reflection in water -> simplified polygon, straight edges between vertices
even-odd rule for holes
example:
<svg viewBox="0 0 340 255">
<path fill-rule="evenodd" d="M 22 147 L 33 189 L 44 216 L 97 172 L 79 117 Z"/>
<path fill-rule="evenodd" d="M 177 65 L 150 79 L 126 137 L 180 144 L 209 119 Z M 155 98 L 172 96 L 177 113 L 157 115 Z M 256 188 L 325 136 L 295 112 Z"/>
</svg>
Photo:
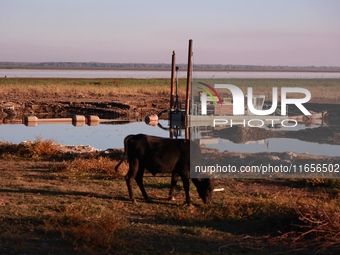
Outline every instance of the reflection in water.
<svg viewBox="0 0 340 255">
<path fill-rule="evenodd" d="M 110 148 L 123 148 L 123 141 L 126 136 L 130 134 L 135 134 L 142 133 L 164 137 L 169 137 L 169 132 L 160 128 L 147 125 L 143 122 L 133 122 L 135 123 L 121 124 L 100 124 L 96 126 L 91 126 L 85 125 L 76 127 L 70 124 L 39 124 L 34 127 L 28 127 L 24 125 L 0 125 L 0 141 L 6 141 L 18 144 L 23 141 L 34 140 L 39 137 L 43 139 L 52 139 L 57 143 L 71 145 L 89 145 L 98 149 L 103 150 Z M 167 121 L 161 121 L 162 125 L 167 126 Z"/>
<path fill-rule="evenodd" d="M 130 134 L 134 134 L 143 133 L 163 137 L 170 137 L 170 132 L 165 128 L 169 126 L 167 120 L 159 120 L 160 123 L 165 129 L 155 126 L 151 126 L 147 125 L 143 122 L 137 122 L 125 124 L 100 124 L 96 126 L 91 126 L 85 125 L 77 127 L 70 124 L 39 124 L 34 127 L 30 127 L 20 124 L 14 124 L 0 125 L 0 140 L 17 144 L 24 141 L 35 140 L 39 137 L 43 139 L 53 139 L 56 143 L 70 145 L 88 145 L 101 150 L 105 150 L 109 148 L 124 148 L 123 141 L 126 136 Z M 209 148 L 214 148 L 220 151 L 243 152 L 257 153 L 258 152 L 287 152 L 291 151 L 301 153 L 307 153 L 317 155 L 340 156 L 340 145 L 323 144 L 308 142 L 290 138 L 269 138 L 258 141 L 245 143 L 241 144 L 232 142 L 226 139 L 218 138 L 203 138 L 198 134 L 193 134 L 193 129 L 190 137 L 200 138 L 200 143 Z M 178 138 L 184 138 L 185 134 L 184 130 L 178 130 Z M 303 129 L 300 125 L 298 129 Z"/>
</svg>

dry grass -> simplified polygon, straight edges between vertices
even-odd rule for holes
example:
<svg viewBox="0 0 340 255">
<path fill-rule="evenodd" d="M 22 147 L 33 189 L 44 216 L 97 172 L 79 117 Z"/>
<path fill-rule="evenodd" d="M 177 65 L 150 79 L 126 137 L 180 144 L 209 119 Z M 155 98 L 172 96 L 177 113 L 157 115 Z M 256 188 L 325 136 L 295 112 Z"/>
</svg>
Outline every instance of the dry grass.
<svg viewBox="0 0 340 255">
<path fill-rule="evenodd" d="M 253 87 L 253 94 L 258 94 L 265 95 L 267 100 L 272 100 L 272 88 L 277 86 L 278 90 L 279 101 L 280 99 L 280 87 L 299 87 L 307 89 L 311 92 L 312 97 L 310 102 L 334 103 L 338 103 L 340 99 L 340 79 L 230 79 L 226 80 L 220 79 L 203 79 L 198 81 L 206 83 L 210 85 L 219 84 L 232 84 L 238 86 L 243 92 L 246 96 L 248 87 Z M 300 98 L 305 95 L 303 95 L 296 93 L 289 93 L 288 97 L 295 98 L 293 97 Z M 231 95 L 230 91 L 225 89 L 226 90 L 220 90 L 223 96 L 230 97 Z M 194 95 L 198 94 L 198 90 L 194 90 Z M 325 97 L 328 100 L 325 102 Z M 198 86 L 199 84 L 194 85 Z"/>
<path fill-rule="evenodd" d="M 36 159 L 41 158 L 46 158 L 55 157 L 60 155 L 60 151 L 54 141 L 50 139 L 44 140 L 39 136 L 35 141 L 29 141 L 23 142 L 19 144 L 14 144 L 6 142 L 0 143 L 0 155 L 2 158 L 11 157 L 19 157 Z"/>
<path fill-rule="evenodd" d="M 332 188 L 317 192 L 313 189 L 311 190 L 312 194 L 300 188 L 294 192 L 296 192 L 295 197 L 292 197 L 289 206 L 291 214 L 295 220 L 291 222 L 291 226 L 290 231 L 283 232 L 276 237 L 273 237 L 273 241 L 277 241 L 287 245 L 290 249 L 290 253 L 295 254 L 299 254 L 307 252 L 307 254 L 332 254 L 337 253 L 340 249 L 340 206 L 338 198 L 331 195 L 336 191 Z"/>
<path fill-rule="evenodd" d="M 0 78 L 0 93 L 4 96 L 13 94 L 14 95 L 21 96 L 34 95 L 38 97 L 45 96 L 59 97 L 67 95 L 71 98 L 78 98 L 79 96 L 104 97 L 108 96 L 113 97 L 119 95 L 156 95 L 160 96 L 162 95 L 169 96 L 169 91 L 170 83 L 169 79 L 66 79 L 48 78 L 44 79 L 36 78 Z M 180 84 L 181 90 L 184 91 L 185 80 L 182 80 Z"/>
<path fill-rule="evenodd" d="M 136 206 L 128 200 L 128 193 L 124 179 L 115 174 L 113 170 L 118 161 L 108 157 L 92 155 L 85 158 L 77 158 L 67 161 L 46 163 L 43 156 L 40 161 L 31 162 L 29 168 L 24 161 L 22 166 L 7 160 L 7 166 L 0 169 L 1 179 L 0 186 L 3 191 L 0 200 L 0 226 L 3 230 L 0 245 L 5 251 L 12 247 L 17 247 L 11 252 L 20 253 L 34 249 L 36 254 L 46 254 L 47 250 L 55 254 L 72 254 L 76 252 L 85 254 L 138 253 L 190 253 L 194 247 L 203 254 L 207 253 L 218 254 L 274 254 L 280 252 L 292 254 L 329 253 L 339 250 L 340 205 L 338 198 L 338 186 L 317 182 L 305 182 L 301 180 L 264 180 L 218 179 L 216 185 L 225 188 L 225 192 L 215 192 L 213 204 L 203 205 L 194 188 L 191 184 L 191 194 L 194 206 L 185 206 L 183 187 L 176 192 L 176 201 L 166 201 L 171 178 L 145 177 L 145 186 L 154 203 L 147 203 L 140 201 Z M 135 183 L 134 184 L 137 200 L 142 197 Z M 127 169 L 126 162 L 120 168 Z M 20 243 L 15 240 L 31 240 Z"/>
<path fill-rule="evenodd" d="M 316 244 L 315 251 L 316 253 L 327 252 L 328 249 L 336 250 L 340 250 L 340 205 L 338 197 L 331 198 L 325 202 L 324 199 L 318 199 L 302 198 L 300 195 L 293 204 L 301 222 L 302 222 L 299 226 L 301 230 L 296 235 L 298 236 L 294 239 L 294 243 L 303 240 L 307 241 L 312 240 Z"/>
<path fill-rule="evenodd" d="M 60 211 L 51 218 L 44 220 L 44 232 L 47 234 L 60 235 L 64 240 L 72 243 L 75 250 L 82 253 L 93 254 L 97 252 L 104 253 L 109 250 L 117 248 L 117 246 L 121 246 L 123 242 L 117 238 L 116 233 L 124 228 L 124 219 L 119 212 L 120 208 L 116 206 L 113 211 L 108 209 L 103 206 L 95 206 L 88 204 L 75 202 L 60 209 Z"/>
<path fill-rule="evenodd" d="M 18 95 L 23 96 L 34 95 L 38 97 L 50 96 L 56 98 L 67 95 L 71 98 L 78 98 L 79 96 L 104 97 L 114 97 L 118 95 L 144 95 L 169 96 L 170 84 L 170 79 L 95 79 L 41 78 L 0 78 L 0 94 L 4 97 L 11 95 Z M 266 95 L 267 100 L 272 98 L 272 87 L 300 87 L 308 89 L 312 93 L 312 98 L 310 102 L 318 102 L 326 97 L 329 103 L 337 103 L 340 99 L 340 79 L 193 79 L 193 85 L 197 87 L 199 81 L 212 85 L 220 83 L 232 84 L 240 87 L 246 95 L 247 87 L 253 87 L 253 93 Z M 184 98 L 185 89 L 186 83 L 186 79 L 179 79 L 179 87 L 180 97 Z M 302 97 L 298 94 L 289 94 L 293 97 Z M 224 94 L 230 97 L 230 93 L 227 89 Z M 194 90 L 194 96 L 198 93 Z"/>
<path fill-rule="evenodd" d="M 66 162 L 60 166 L 59 165 L 59 170 L 71 172 L 75 174 L 87 174 L 91 173 L 96 174 L 105 174 L 109 176 L 116 177 L 120 177 L 125 176 L 128 170 L 128 162 L 123 162 L 116 173 L 114 169 L 118 162 L 117 160 L 113 160 L 109 158 L 100 156 L 99 157 L 87 158 L 76 158 L 70 162 Z"/>
</svg>

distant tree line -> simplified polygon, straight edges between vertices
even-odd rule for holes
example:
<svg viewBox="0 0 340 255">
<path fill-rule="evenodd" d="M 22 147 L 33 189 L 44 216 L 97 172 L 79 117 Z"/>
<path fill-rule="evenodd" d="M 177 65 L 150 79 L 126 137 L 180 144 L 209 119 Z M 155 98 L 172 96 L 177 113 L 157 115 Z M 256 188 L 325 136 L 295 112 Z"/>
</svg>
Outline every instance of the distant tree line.
<svg viewBox="0 0 340 255">
<path fill-rule="evenodd" d="M 34 68 L 69 69 L 132 69 L 151 70 L 171 70 L 171 64 L 161 63 L 156 63 L 152 64 L 148 63 L 112 63 L 90 62 L 0 62 L 0 68 Z M 334 66 L 281 66 L 259 65 L 234 65 L 230 64 L 226 65 L 218 64 L 194 64 L 193 66 L 194 70 L 219 71 L 340 71 L 340 67 Z M 183 70 L 187 69 L 187 64 L 177 64 L 178 67 Z"/>
</svg>

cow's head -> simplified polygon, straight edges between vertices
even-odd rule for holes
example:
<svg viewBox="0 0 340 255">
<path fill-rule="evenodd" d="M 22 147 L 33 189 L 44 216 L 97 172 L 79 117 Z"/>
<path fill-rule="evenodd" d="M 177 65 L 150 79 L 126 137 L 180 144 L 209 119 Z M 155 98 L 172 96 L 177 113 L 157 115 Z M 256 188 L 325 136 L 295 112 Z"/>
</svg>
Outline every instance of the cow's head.
<svg viewBox="0 0 340 255">
<path fill-rule="evenodd" d="M 208 203 L 212 200 L 213 184 L 213 180 L 210 178 L 198 178 L 196 179 L 192 178 L 193 182 L 197 189 L 198 193 L 200 197 L 203 201 L 204 203 Z"/>
</svg>

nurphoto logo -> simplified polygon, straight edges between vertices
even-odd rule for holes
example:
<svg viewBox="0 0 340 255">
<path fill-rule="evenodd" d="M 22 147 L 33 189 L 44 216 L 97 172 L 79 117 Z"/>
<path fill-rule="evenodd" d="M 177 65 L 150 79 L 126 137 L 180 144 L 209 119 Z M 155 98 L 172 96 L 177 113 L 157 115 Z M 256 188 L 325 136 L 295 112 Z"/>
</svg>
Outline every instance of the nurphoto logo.
<svg viewBox="0 0 340 255">
<path fill-rule="evenodd" d="M 211 86 L 202 82 L 198 82 L 201 86 L 197 87 L 200 94 L 199 98 L 199 102 L 194 102 L 196 111 L 192 119 L 195 120 L 195 116 L 201 116 L 200 120 L 205 120 L 204 115 L 207 119 L 212 120 L 212 127 L 223 125 L 240 125 L 252 127 L 260 127 L 267 124 L 273 127 L 279 124 L 283 127 L 294 127 L 297 125 L 297 121 L 288 117 L 287 114 L 288 105 L 294 105 L 303 115 L 307 116 L 312 114 L 302 105 L 311 99 L 311 94 L 309 90 L 301 87 L 282 87 L 280 93 L 280 106 L 279 104 L 277 87 L 272 87 L 272 94 L 271 105 L 265 103 L 265 95 L 254 95 L 252 86 L 247 88 L 247 94 L 245 95 L 239 87 L 231 84 L 217 84 Z M 225 98 L 223 99 L 218 91 L 222 89 L 228 89 L 233 97 L 229 100 Z M 302 94 L 302 98 L 289 98 L 289 94 L 296 93 Z M 208 108 L 212 102 L 215 106 L 213 112 L 208 112 Z M 262 116 L 259 118 L 253 118 L 256 116 Z"/>
</svg>

